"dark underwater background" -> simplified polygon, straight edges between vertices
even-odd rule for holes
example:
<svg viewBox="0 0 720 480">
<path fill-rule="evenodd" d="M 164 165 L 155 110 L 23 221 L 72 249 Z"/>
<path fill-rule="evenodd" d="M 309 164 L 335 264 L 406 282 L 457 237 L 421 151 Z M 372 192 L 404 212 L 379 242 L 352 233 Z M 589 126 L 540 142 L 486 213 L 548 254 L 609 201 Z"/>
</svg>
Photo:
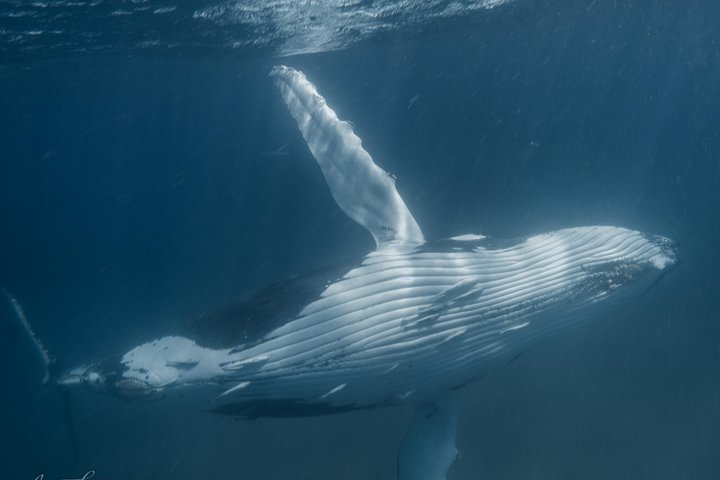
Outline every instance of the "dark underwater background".
<svg viewBox="0 0 720 480">
<path fill-rule="evenodd" d="M 290 35 L 275 24 L 204 20 L 212 1 L 170 6 L 154 2 L 0 2 L 0 285 L 14 295 L 51 353 L 66 367 L 129 350 L 135 345 L 172 332 L 186 320 L 225 305 L 277 279 L 366 254 L 374 247 L 371 236 L 339 211 L 268 74 L 274 64 L 287 64 L 303 71 L 343 119 L 350 120 L 376 162 L 398 178 L 398 189 L 429 239 L 469 233 L 509 238 L 577 225 L 617 225 L 671 237 L 680 244 L 681 263 L 655 287 L 615 314 L 537 344 L 508 366 L 463 389 L 457 443 L 461 453 L 450 479 L 720 479 L 720 3 L 713 1 L 516 0 L 488 8 L 457 8 L 450 2 L 409 2 L 409 10 L 387 14 L 381 29 L 332 24 L 330 16 L 303 14 Z M 302 419 L 236 420 L 161 402 L 131 403 L 90 392 L 74 392 L 71 405 L 78 455 L 76 463 L 59 396 L 41 385 L 42 367 L 7 303 L 0 306 L 0 479 L 78 478 L 92 468 L 96 479 L 393 479 L 398 447 L 413 412 L 409 406 Z M 316 44 L 303 34 L 306 23 L 321 29 L 326 21 L 333 41 Z M 349 2 L 349 9 L 375 8 L 381 2 Z M 144 7 L 137 15 L 114 12 Z"/>
</svg>

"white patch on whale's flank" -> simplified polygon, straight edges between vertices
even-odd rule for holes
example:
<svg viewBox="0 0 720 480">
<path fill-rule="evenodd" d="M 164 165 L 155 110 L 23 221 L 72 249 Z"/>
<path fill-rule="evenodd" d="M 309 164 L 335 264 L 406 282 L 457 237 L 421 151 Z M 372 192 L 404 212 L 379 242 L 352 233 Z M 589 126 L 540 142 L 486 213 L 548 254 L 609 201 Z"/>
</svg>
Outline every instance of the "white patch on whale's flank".
<svg viewBox="0 0 720 480">
<path fill-rule="evenodd" d="M 228 371 L 239 370 L 245 367 L 266 362 L 271 358 L 267 355 L 258 355 L 253 357 L 240 360 L 236 360 L 224 363 L 221 366 L 222 369 Z"/>
<path fill-rule="evenodd" d="M 374 163 L 372 158 L 362 146 L 362 142 L 347 122 L 341 121 L 302 73 L 284 66 L 272 68 L 271 74 L 284 100 L 307 144 L 321 169 L 334 200 L 347 215 L 369 231 L 378 246 L 394 241 L 422 243 L 424 238 L 420 228 L 395 188 L 394 179 Z"/>
<path fill-rule="evenodd" d="M 464 235 L 459 235 L 452 237 L 451 236 L 451 240 L 460 241 L 474 241 L 481 240 L 487 238 L 486 236 L 478 234 L 462 234 Z"/>
<path fill-rule="evenodd" d="M 445 343 L 450 341 L 466 333 L 467 329 L 467 327 L 461 327 L 450 331 L 448 335 L 441 341 L 441 343 Z"/>
<path fill-rule="evenodd" d="M 401 400 L 405 400 L 409 398 L 415 391 L 414 389 L 411 389 L 397 396 Z"/>
<path fill-rule="evenodd" d="M 398 368 L 400 364 L 398 363 L 396 363 L 388 368 L 388 369 L 383 372 L 383 374 L 387 374 L 391 372 L 397 368 Z"/>
<path fill-rule="evenodd" d="M 498 333 L 503 334 L 510 331 L 519 330 L 526 327 L 531 323 L 529 321 L 521 324 L 516 325 L 503 329 Z"/>
<path fill-rule="evenodd" d="M 230 394 L 245 388 L 250 385 L 250 381 L 244 381 L 242 382 L 241 382 L 237 385 L 223 392 L 218 397 L 222 397 Z"/>
<path fill-rule="evenodd" d="M 169 13 L 175 11 L 177 7 L 175 6 L 169 6 L 165 7 L 160 7 L 155 9 L 152 13 L 155 14 L 162 14 Z"/>
<path fill-rule="evenodd" d="M 339 392 L 345 388 L 347 384 L 343 383 L 333 388 L 329 391 L 319 397 L 320 399 L 324 399 L 334 394 Z"/>
</svg>

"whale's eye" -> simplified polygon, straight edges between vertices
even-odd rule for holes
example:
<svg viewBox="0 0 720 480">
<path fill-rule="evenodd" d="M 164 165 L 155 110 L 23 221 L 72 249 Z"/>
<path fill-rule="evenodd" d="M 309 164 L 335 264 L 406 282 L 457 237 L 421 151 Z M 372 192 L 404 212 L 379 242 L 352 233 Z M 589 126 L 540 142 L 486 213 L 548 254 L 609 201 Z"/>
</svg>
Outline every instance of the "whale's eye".
<svg viewBox="0 0 720 480">
<path fill-rule="evenodd" d="M 114 383 L 115 391 L 121 396 L 128 399 L 140 399 L 145 398 L 154 392 L 154 388 L 149 383 L 133 378 L 122 378 Z"/>
</svg>

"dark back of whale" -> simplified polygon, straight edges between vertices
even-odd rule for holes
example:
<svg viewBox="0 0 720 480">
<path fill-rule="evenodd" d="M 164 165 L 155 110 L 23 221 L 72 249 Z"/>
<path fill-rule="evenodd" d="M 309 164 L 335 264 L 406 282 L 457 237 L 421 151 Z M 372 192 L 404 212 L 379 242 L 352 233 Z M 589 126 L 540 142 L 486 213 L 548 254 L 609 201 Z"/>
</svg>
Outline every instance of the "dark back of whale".
<svg viewBox="0 0 720 480">
<path fill-rule="evenodd" d="M 295 318 L 305 306 L 318 299 L 328 285 L 339 280 L 350 270 L 361 264 L 362 258 L 322 268 L 306 273 L 293 276 L 265 287 L 243 299 L 215 311 L 204 314 L 186 323 L 181 334 L 193 340 L 200 346 L 217 349 L 237 347 L 247 348 L 260 342 L 267 334 Z"/>
</svg>

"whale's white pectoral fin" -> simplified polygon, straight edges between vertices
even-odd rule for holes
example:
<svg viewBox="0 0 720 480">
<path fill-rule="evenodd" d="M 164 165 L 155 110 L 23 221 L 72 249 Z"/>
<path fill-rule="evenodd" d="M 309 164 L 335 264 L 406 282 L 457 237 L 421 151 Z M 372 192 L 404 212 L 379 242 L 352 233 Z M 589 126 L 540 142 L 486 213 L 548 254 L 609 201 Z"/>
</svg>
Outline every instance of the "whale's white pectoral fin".
<svg viewBox="0 0 720 480">
<path fill-rule="evenodd" d="M 354 133 L 351 124 L 340 120 L 324 99 L 302 73 L 286 66 L 278 66 L 273 68 L 270 74 L 274 79 L 310 150 L 319 164 L 332 195 L 339 207 L 351 218 L 367 229 L 373 236 L 377 245 L 396 240 L 417 243 L 425 242 L 422 231 L 396 190 L 394 179 L 374 163 L 370 155 L 363 149 L 361 139 Z"/>
<path fill-rule="evenodd" d="M 443 398 L 431 403 L 417 406 L 414 418 L 406 434 L 401 447 L 398 459 L 398 480 L 445 480 L 449 469 L 458 457 L 458 451 L 455 445 L 455 441 L 457 417 L 457 401 L 455 392 L 448 392 Z"/>
</svg>

